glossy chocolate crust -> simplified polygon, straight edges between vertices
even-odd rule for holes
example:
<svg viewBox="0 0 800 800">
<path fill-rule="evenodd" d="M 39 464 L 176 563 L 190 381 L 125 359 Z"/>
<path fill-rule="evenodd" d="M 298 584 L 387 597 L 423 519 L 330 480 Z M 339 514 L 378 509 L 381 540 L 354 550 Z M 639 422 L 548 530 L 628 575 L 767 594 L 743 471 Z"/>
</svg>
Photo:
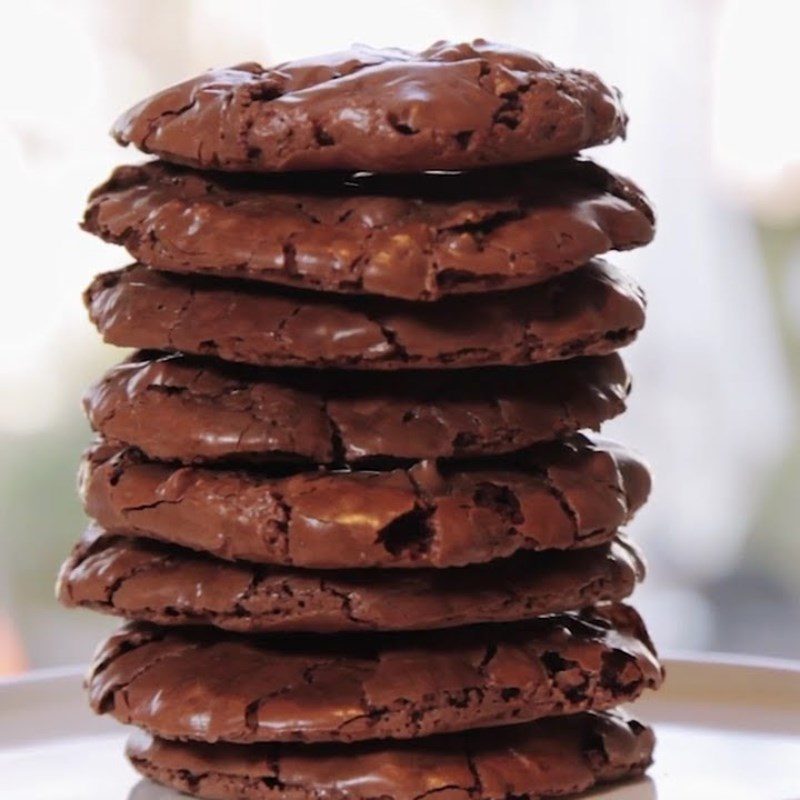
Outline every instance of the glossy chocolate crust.
<svg viewBox="0 0 800 800">
<path fill-rule="evenodd" d="M 594 73 L 573 69 L 565 70 L 532 53 L 480 40 L 458 44 L 440 41 L 419 54 L 396 49 L 377 50 L 364 46 L 265 68 L 255 62 L 209 71 L 143 100 L 117 120 L 112 131 L 117 141 L 174 162 L 215 169 L 257 171 L 328 170 L 363 170 L 377 172 L 408 172 L 467 169 L 492 164 L 507 164 L 571 153 L 624 136 L 627 120 L 618 91 L 605 85 Z"/>
<path fill-rule="evenodd" d="M 166 628 L 130 622 L 99 646 L 86 680 L 92 708 L 168 739 L 251 743 L 260 741 L 345 742 L 379 738 L 410 738 L 504 724 L 587 710 L 604 710 L 635 699 L 643 690 L 660 686 L 662 670 L 642 622 L 633 608 L 613 603 L 573 613 L 548 616 L 524 622 L 408 634 L 371 634 L 259 638 L 197 628 Z"/>
<path fill-rule="evenodd" d="M 81 492 L 87 514 L 112 533 L 156 539 L 211 553 L 221 558 L 318 568 L 460 566 L 508 556 L 519 550 L 571 549 L 595 546 L 609 541 L 645 502 L 651 485 L 648 469 L 636 456 L 615 444 L 581 435 L 568 440 L 539 446 L 509 457 L 440 463 L 429 461 L 382 471 L 313 471 L 275 477 L 262 470 L 234 470 L 170 465 L 144 460 L 135 450 L 118 451 L 102 443 L 87 452 L 82 466 Z"/>
<path fill-rule="evenodd" d="M 191 464 L 208 462 L 267 463 L 277 460 L 307 460 L 318 464 L 353 463 L 383 456 L 412 459 L 489 455 L 509 452 L 599 425 L 624 411 L 631 380 L 618 354 L 519 368 L 489 368 L 440 372 L 301 371 L 293 369 L 267 371 L 219 361 L 140 352 L 107 372 L 85 395 L 84 406 L 93 429 L 110 442 L 134 446 L 153 459 Z"/>
<path fill-rule="evenodd" d="M 589 161 L 567 159 L 477 173 L 422 174 L 414 177 L 328 174 L 262 176 L 201 173 L 159 162 L 117 168 L 108 181 L 93 191 L 83 224 L 85 230 L 125 247 L 137 261 L 162 270 L 253 279 L 336 292 L 362 292 L 418 300 L 434 300 L 446 294 L 516 287 L 540 282 L 581 265 L 611 249 L 623 250 L 649 243 L 654 233 L 654 214 L 637 186 Z"/>
<path fill-rule="evenodd" d="M 297 632 L 331 633 L 340 631 L 437 629 L 487 622 L 511 622 L 559 612 L 584 608 L 601 601 L 622 600 L 630 594 L 645 572 L 639 551 L 623 537 L 596 548 L 564 552 L 522 553 L 484 565 L 449 569 L 318 571 L 221 561 L 210 556 L 148 540 L 113 536 L 92 524 L 63 566 L 59 577 L 58 596 L 63 605 L 83 607 L 136 620 L 167 625 L 208 625 L 242 633 Z"/>
<path fill-rule="evenodd" d="M 127 754 L 135 769 L 153 780 L 204 800 L 420 800 L 432 795 L 443 800 L 534 800 L 582 792 L 599 784 L 640 776 L 651 763 L 655 740 L 653 730 L 619 712 L 586 713 L 565 717 L 557 717 L 509 727 L 433 737 L 421 740 L 363 742 L 347 745 L 210 744 L 159 740 L 142 731 L 135 731 L 128 741 Z"/>
<path fill-rule="evenodd" d="M 387 369 L 522 365 L 612 352 L 632 341 L 645 322 L 645 303 L 642 291 L 629 276 L 601 261 L 594 261 L 581 268 L 534 287 L 476 295 L 461 295 L 426 304 L 368 296 L 334 296 L 251 282 L 171 275 L 137 265 L 97 276 L 84 295 L 91 318 L 107 342 L 120 346 L 183 352 L 257 365 Z"/>
</svg>

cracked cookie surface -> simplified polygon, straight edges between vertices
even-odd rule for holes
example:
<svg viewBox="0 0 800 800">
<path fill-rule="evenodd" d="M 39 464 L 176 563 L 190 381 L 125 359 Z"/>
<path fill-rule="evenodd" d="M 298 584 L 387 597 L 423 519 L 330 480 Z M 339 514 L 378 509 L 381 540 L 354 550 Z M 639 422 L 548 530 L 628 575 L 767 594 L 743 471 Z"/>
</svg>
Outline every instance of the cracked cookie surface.
<svg viewBox="0 0 800 800">
<path fill-rule="evenodd" d="M 412 466 L 372 470 L 321 470 L 277 476 L 267 471 L 170 465 L 146 460 L 133 449 L 120 450 L 102 443 L 87 451 L 81 471 L 81 493 L 87 513 L 109 532 L 161 540 L 225 558 L 317 568 L 459 566 L 508 556 L 517 551 L 592 547 L 611 540 L 645 502 L 651 486 L 647 467 L 638 457 L 616 444 L 583 434 L 561 442 L 544 444 L 510 456 L 451 462 L 419 461 Z"/>
<path fill-rule="evenodd" d="M 141 730 L 131 734 L 126 753 L 137 770 L 157 782 L 206 800 L 345 800 L 344 785 L 348 800 L 421 800 L 433 795 L 444 800 L 531 800 L 582 792 L 596 785 L 638 776 L 651 764 L 655 739 L 651 729 L 621 712 L 588 712 L 567 717 L 557 717 L 503 728 L 432 737 L 422 740 L 365 742 L 344 745 L 216 744 L 171 741 L 155 738 Z"/>
<path fill-rule="evenodd" d="M 320 464 L 352 464 L 383 456 L 411 459 L 487 455 L 512 452 L 536 443 L 599 427 L 605 421 L 623 412 L 631 381 L 620 356 L 589 357 L 524 368 L 484 368 L 479 370 L 402 372 L 270 370 L 248 368 L 219 361 L 153 353 L 138 353 L 108 371 L 85 395 L 84 406 L 93 429 L 110 442 L 135 446 L 152 459 L 185 463 L 268 463 L 272 461 L 308 461 Z"/>
<path fill-rule="evenodd" d="M 447 294 L 509 288 L 538 283 L 577 267 L 610 250 L 625 250 L 649 243 L 654 233 L 654 213 L 636 185 L 587 160 L 566 159 L 507 169 L 414 176 L 339 175 L 245 176 L 198 172 L 160 162 L 116 168 L 109 180 L 92 193 L 83 224 L 85 230 L 125 247 L 136 260 L 161 270 L 252 279 L 335 292 L 360 292 L 418 300 L 434 300 Z"/>
<path fill-rule="evenodd" d="M 419 54 L 397 49 L 379 50 L 360 45 L 349 50 L 266 67 L 253 62 L 207 72 L 158 93 L 134 106 L 116 121 L 112 133 L 120 144 L 130 144 L 170 161 L 203 168 L 255 171 L 330 170 L 361 170 L 377 172 L 408 172 L 467 169 L 494 164 L 508 164 L 568 154 L 624 136 L 627 120 L 618 91 L 604 84 L 593 72 L 561 68 L 533 53 L 479 39 L 469 43 L 437 42 Z"/>
<path fill-rule="evenodd" d="M 628 596 L 645 572 L 639 551 L 622 536 L 600 547 L 566 552 L 521 553 L 486 565 L 449 569 L 316 571 L 238 562 L 232 563 L 150 540 L 113 536 L 92 524 L 60 571 L 58 595 L 62 603 L 162 625 L 207 625 L 244 633 L 273 632 L 318 632 L 437 629 L 487 622 L 507 622 L 587 607 L 601 601 L 620 600 Z"/>
<path fill-rule="evenodd" d="M 602 604 L 584 611 L 543 617 L 524 622 L 427 632 L 267 638 L 238 636 L 211 629 L 169 629 L 138 623 L 127 624 L 99 646 L 86 680 L 92 708 L 164 738 L 248 743 L 262 741 L 355 741 L 380 738 L 412 738 L 585 711 L 607 709 L 635 699 L 643 690 L 660 686 L 663 671 L 642 622 L 634 610 L 622 604 Z"/>
<path fill-rule="evenodd" d="M 387 369 L 523 365 L 590 355 L 608 354 L 631 342 L 645 323 L 645 302 L 642 290 L 627 274 L 598 259 L 576 270 L 536 286 L 502 292 L 448 297 L 434 303 L 415 303 L 372 296 L 334 296 L 259 283 L 162 273 L 137 265 L 97 276 L 84 294 L 89 314 L 105 341 L 119 346 L 182 352 L 263 366 L 291 366 Z"/>
</svg>

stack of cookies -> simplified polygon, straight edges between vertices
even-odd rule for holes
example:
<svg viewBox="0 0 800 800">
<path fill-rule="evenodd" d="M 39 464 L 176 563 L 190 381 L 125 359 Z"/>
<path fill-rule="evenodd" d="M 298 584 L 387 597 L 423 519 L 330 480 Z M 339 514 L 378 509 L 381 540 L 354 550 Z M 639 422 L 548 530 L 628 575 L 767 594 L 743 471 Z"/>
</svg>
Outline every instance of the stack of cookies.
<svg viewBox="0 0 800 800">
<path fill-rule="evenodd" d="M 622 531 L 650 492 L 648 468 L 625 448 L 587 433 L 623 411 L 631 381 L 616 351 L 633 340 L 644 323 L 644 297 L 632 279 L 597 256 L 646 244 L 653 236 L 653 213 L 637 186 L 575 153 L 624 135 L 626 120 L 617 92 L 589 72 L 561 69 L 532 54 L 478 40 L 471 44 L 438 43 L 422 53 L 362 48 L 267 68 L 251 63 L 201 75 L 144 101 L 118 120 L 113 135 L 159 159 L 118 169 L 90 198 L 84 229 L 126 248 L 136 263 L 97 277 L 85 293 L 91 318 L 107 342 L 136 350 L 88 391 L 84 405 L 97 439 L 83 459 L 80 490 L 92 523 L 61 571 L 59 593 L 62 602 L 121 616 L 128 621 L 99 648 L 87 680 L 92 707 L 138 727 L 129 742 L 128 757 L 142 774 L 199 798 L 233 798 L 494 800 L 562 795 L 641 773 L 651 761 L 653 732 L 615 708 L 661 683 L 662 670 L 641 619 L 624 601 L 643 574 L 639 553 Z"/>
</svg>

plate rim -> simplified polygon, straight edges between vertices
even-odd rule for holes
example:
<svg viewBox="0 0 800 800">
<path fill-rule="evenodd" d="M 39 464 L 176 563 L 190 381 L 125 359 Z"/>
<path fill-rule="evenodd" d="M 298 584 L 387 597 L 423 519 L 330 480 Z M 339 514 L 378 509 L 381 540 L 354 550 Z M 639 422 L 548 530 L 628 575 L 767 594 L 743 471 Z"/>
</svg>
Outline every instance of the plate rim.
<svg viewBox="0 0 800 800">
<path fill-rule="evenodd" d="M 800 661 L 782 658 L 720 652 L 672 651 L 668 656 L 660 658 L 667 672 L 667 682 L 675 670 L 693 670 L 699 668 L 705 673 L 716 671 L 723 671 L 729 674 L 743 674 L 748 671 L 764 671 L 781 675 L 791 680 L 796 679 L 800 682 Z M 17 689 L 82 680 L 89 669 L 89 664 L 79 664 L 36 669 L 16 675 L 0 676 L 0 696 Z"/>
<path fill-rule="evenodd" d="M 745 712 L 732 723 L 742 731 L 773 729 L 800 736 L 800 662 L 783 659 L 753 657 L 722 653 L 675 653 L 663 660 L 667 676 L 664 688 L 657 692 L 647 692 L 633 704 L 633 714 L 666 720 L 700 716 L 711 724 L 720 723 L 734 711 Z M 55 714 L 56 720 L 68 712 L 82 730 L 108 730 L 113 721 L 91 713 L 82 687 L 86 664 L 30 671 L 20 676 L 0 677 L 0 745 L 14 735 L 15 725 L 28 727 L 27 722 L 53 716 L 52 707 L 56 705 L 62 714 Z M 56 724 L 47 738 L 59 737 Z M 730 719 L 722 726 L 731 729 Z"/>
<path fill-rule="evenodd" d="M 721 651 L 709 651 L 705 652 L 676 650 L 661 658 L 668 672 L 676 667 L 687 668 L 700 667 L 705 670 L 720 669 L 736 671 L 746 669 L 765 670 L 784 673 L 800 678 L 800 661 L 784 658 L 732 653 Z M 0 693 L 21 686 L 83 678 L 89 667 L 88 663 L 81 664 L 41 668 L 14 675 L 0 676 Z"/>
</svg>

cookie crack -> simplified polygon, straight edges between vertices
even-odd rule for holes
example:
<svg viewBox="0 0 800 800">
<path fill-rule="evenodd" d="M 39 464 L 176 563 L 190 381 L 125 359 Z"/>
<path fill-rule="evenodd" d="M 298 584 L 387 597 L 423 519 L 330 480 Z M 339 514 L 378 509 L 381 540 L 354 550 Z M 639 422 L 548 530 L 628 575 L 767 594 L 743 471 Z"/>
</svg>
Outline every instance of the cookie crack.
<svg viewBox="0 0 800 800">
<path fill-rule="evenodd" d="M 169 564 L 171 559 L 167 556 L 158 556 L 155 560 L 134 566 L 121 575 L 117 576 L 115 580 L 108 586 L 103 588 L 106 596 L 104 603 L 111 607 L 115 607 L 115 596 L 123 587 L 125 583 L 138 576 L 151 571 L 155 571 L 160 567 Z"/>
<path fill-rule="evenodd" d="M 321 402 L 321 406 L 324 417 L 329 429 L 332 454 L 332 462 L 334 466 L 343 467 L 347 462 L 347 449 L 344 437 L 339 423 L 335 416 L 330 409 L 330 402 L 329 398 L 324 398 Z"/>
<path fill-rule="evenodd" d="M 564 491 L 556 482 L 553 478 L 549 468 L 545 466 L 539 466 L 538 470 L 547 490 L 560 506 L 568 519 L 572 523 L 574 535 L 578 538 L 585 538 L 581 531 L 580 520 L 580 516 L 576 507 L 572 505 L 568 492 Z"/>
<path fill-rule="evenodd" d="M 147 121 L 147 131 L 145 135 L 142 139 L 140 148 L 146 152 L 152 152 L 149 148 L 149 140 L 152 135 L 157 132 L 156 128 L 170 118 L 179 117 L 193 109 L 198 103 L 198 99 L 194 96 L 189 102 L 175 109 L 169 109 L 164 111 Z"/>
<path fill-rule="evenodd" d="M 258 568 L 253 570 L 247 586 L 236 598 L 232 604 L 232 610 L 228 612 L 222 611 L 221 616 L 247 617 L 250 613 L 244 604 L 249 600 L 252 599 L 264 577 L 265 568 Z M 201 610 L 203 614 L 210 616 L 215 616 L 221 612 L 207 608 Z"/>
<path fill-rule="evenodd" d="M 282 557 L 288 562 L 290 561 L 289 554 L 289 545 L 291 521 L 293 510 L 291 503 L 288 502 L 282 493 L 273 489 L 269 492 L 273 500 L 278 506 L 282 513 L 282 518 L 275 518 L 275 524 L 278 529 L 282 546 Z M 264 543 L 269 547 L 269 542 Z"/>
<path fill-rule="evenodd" d="M 302 305 L 298 303 L 290 312 L 290 313 L 281 318 L 275 330 L 275 338 L 279 340 L 281 344 L 285 344 L 284 332 L 286 327 L 292 319 L 296 317 L 303 309 Z"/>
<path fill-rule="evenodd" d="M 290 685 L 288 685 L 267 693 L 262 694 L 257 697 L 246 704 L 243 714 L 243 723 L 249 734 L 253 736 L 257 733 L 259 726 L 258 714 L 262 704 L 268 701 L 291 693 L 294 687 Z"/>
<path fill-rule="evenodd" d="M 562 433 L 576 431 L 582 426 L 574 412 L 572 406 L 568 397 L 562 395 L 557 398 L 557 402 L 561 411 L 559 422 L 559 428 Z"/>
<path fill-rule="evenodd" d="M 471 789 L 458 785 L 460 784 L 450 783 L 435 788 L 414 796 L 412 800 L 424 800 L 424 799 L 446 791 L 463 791 L 470 793 Z"/>
<path fill-rule="evenodd" d="M 407 362 L 411 359 L 405 346 L 401 344 L 397 332 L 393 329 L 378 315 L 369 313 L 365 311 L 364 316 L 371 322 L 378 327 L 386 343 L 391 349 L 392 352 L 385 357 L 390 358 L 394 357 Z"/>
<path fill-rule="evenodd" d="M 120 507 L 120 512 L 123 516 L 143 511 L 152 510 L 164 505 L 177 505 L 184 501 L 182 497 L 179 497 L 174 499 L 169 499 L 163 498 L 147 503 L 136 505 L 128 505 Z"/>
<path fill-rule="evenodd" d="M 168 346 L 174 350 L 178 350 L 174 342 L 175 331 L 182 325 L 191 305 L 195 299 L 196 291 L 195 286 L 189 285 L 187 298 L 182 302 L 175 314 L 174 321 L 167 326 L 166 337 Z"/>
<path fill-rule="evenodd" d="M 182 657 L 186 650 L 197 649 L 197 645 L 187 644 L 184 649 L 176 653 L 165 653 L 157 655 L 145 664 L 141 665 L 126 681 L 120 684 L 116 683 L 107 689 L 97 701 L 93 703 L 98 713 L 104 714 L 118 711 L 121 699 L 124 708 L 130 708 L 129 701 L 129 692 L 132 686 L 155 667 L 165 661 Z M 94 679 L 103 675 L 115 660 L 125 653 L 149 643 L 154 640 L 158 641 L 160 637 L 151 637 L 144 642 L 137 644 L 129 644 L 122 651 L 114 653 L 103 663 L 93 668 L 89 683 L 90 687 Z M 129 715 L 125 714 L 125 719 L 129 721 Z"/>
<path fill-rule="evenodd" d="M 479 772 L 473 751 L 466 736 L 463 744 L 464 750 L 464 754 L 468 769 L 473 777 L 473 785 L 465 790 L 470 794 L 477 798 L 484 797 L 483 787 Z"/>
<path fill-rule="evenodd" d="M 352 598 L 350 594 L 341 590 L 337 589 L 323 578 L 320 581 L 320 585 L 323 592 L 326 592 L 340 600 L 341 604 L 341 612 L 352 622 L 358 625 L 366 625 L 369 621 L 359 618 L 355 613 L 352 606 Z"/>
<path fill-rule="evenodd" d="M 553 690 L 565 698 L 567 706 L 570 710 L 579 711 L 595 707 L 604 707 L 612 704 L 604 699 L 598 690 L 598 678 L 575 662 L 566 659 L 567 666 L 564 671 L 563 678 L 567 685 L 562 685 L 559 681 L 560 675 L 553 675 Z M 570 672 L 574 676 L 570 679 Z"/>
</svg>

